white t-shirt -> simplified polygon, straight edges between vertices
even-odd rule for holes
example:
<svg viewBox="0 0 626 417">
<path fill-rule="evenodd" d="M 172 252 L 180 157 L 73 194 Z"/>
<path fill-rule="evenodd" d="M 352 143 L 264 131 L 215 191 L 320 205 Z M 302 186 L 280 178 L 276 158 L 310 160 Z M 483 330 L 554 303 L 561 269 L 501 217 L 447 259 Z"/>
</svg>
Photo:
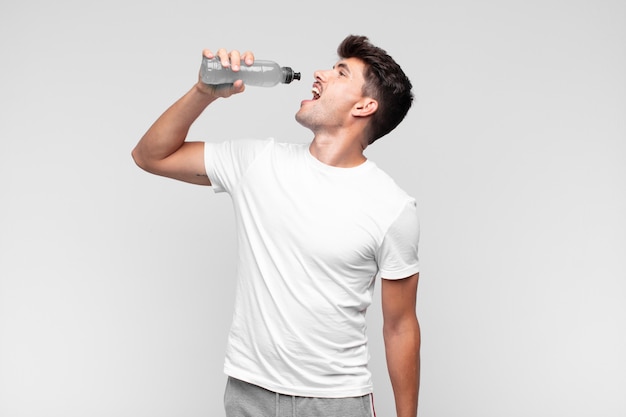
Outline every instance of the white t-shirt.
<svg viewBox="0 0 626 417">
<path fill-rule="evenodd" d="M 207 173 L 215 192 L 227 192 L 233 199 L 238 237 L 238 261 L 235 309 L 227 347 L 224 369 L 226 374 L 273 391 L 289 395 L 321 397 L 345 397 L 365 395 L 372 391 L 371 375 L 369 371 L 365 313 L 371 303 L 375 278 L 400 279 L 417 273 L 419 228 L 415 201 L 397 186 L 392 179 L 369 160 L 354 168 L 339 168 L 324 164 L 311 155 L 308 144 L 279 143 L 269 140 L 242 140 L 205 144 L 205 162 Z"/>
</svg>

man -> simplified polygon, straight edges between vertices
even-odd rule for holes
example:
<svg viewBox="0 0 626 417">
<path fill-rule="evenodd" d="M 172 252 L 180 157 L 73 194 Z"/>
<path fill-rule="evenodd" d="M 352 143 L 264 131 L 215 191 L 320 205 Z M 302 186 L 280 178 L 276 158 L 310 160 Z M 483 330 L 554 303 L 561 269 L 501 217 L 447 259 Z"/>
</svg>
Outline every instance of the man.
<svg viewBox="0 0 626 417">
<path fill-rule="evenodd" d="M 273 140 L 239 140 L 215 143 L 185 141 L 189 127 L 211 103 L 246 90 L 240 79 L 231 85 L 209 86 L 199 81 L 153 124 L 131 153 L 137 164 L 148 172 L 192 183 L 210 186 L 217 192 L 228 192 L 233 200 L 237 224 L 239 257 L 235 311 L 229 336 L 224 369 L 229 378 L 224 399 L 228 417 L 289 415 L 336 417 L 373 415 L 372 383 L 368 363 L 365 313 L 372 300 L 374 282 L 380 276 L 386 356 L 398 417 L 416 417 L 420 363 L 420 332 L 416 312 L 416 295 L 419 275 L 417 252 L 419 229 L 415 201 L 363 154 L 366 147 L 395 128 L 403 120 L 413 101 L 410 81 L 394 60 L 383 50 L 371 44 L 365 36 L 348 36 L 337 49 L 340 59 L 332 69 L 315 72 L 311 99 L 302 102 L 295 119 L 314 134 L 311 144 L 279 143 Z M 217 56 L 223 65 L 236 71 L 254 61 L 254 53 L 220 50 L 215 55 L 206 49 L 203 54 L 209 58 Z"/>
</svg>

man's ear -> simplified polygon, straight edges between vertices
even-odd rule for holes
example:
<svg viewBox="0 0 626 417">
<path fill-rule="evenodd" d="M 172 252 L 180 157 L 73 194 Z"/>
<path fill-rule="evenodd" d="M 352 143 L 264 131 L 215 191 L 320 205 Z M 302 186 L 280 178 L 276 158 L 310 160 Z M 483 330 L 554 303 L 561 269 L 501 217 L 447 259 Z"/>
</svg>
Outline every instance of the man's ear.
<svg viewBox="0 0 626 417">
<path fill-rule="evenodd" d="M 357 102 L 353 108 L 353 112 L 352 112 L 355 117 L 365 117 L 369 116 L 373 114 L 377 111 L 378 106 L 378 102 L 374 99 L 369 97 L 365 97 L 358 102 Z"/>
</svg>

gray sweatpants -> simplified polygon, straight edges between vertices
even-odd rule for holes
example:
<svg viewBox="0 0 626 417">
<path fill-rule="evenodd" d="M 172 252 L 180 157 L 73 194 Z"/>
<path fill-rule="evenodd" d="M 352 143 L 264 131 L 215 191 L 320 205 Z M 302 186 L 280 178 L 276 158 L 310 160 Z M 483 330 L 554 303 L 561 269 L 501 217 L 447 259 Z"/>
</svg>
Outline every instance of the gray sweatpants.
<svg viewBox="0 0 626 417">
<path fill-rule="evenodd" d="M 229 376 L 224 397 L 224 405 L 227 417 L 375 417 L 372 394 L 368 394 L 360 397 L 338 398 L 318 398 L 294 396 L 279 394 Z"/>
</svg>

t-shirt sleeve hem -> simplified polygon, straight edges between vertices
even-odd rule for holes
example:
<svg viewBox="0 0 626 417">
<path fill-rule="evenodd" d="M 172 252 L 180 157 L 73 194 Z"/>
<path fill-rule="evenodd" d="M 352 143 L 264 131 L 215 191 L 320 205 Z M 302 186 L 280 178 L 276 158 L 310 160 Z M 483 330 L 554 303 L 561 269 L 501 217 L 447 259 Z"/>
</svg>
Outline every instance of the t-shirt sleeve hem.
<svg viewBox="0 0 626 417">
<path fill-rule="evenodd" d="M 388 280 L 398 280 L 402 279 L 407 278 L 419 272 L 419 265 L 416 264 L 398 271 L 385 271 L 383 270 L 379 272 L 380 278 Z"/>
</svg>

